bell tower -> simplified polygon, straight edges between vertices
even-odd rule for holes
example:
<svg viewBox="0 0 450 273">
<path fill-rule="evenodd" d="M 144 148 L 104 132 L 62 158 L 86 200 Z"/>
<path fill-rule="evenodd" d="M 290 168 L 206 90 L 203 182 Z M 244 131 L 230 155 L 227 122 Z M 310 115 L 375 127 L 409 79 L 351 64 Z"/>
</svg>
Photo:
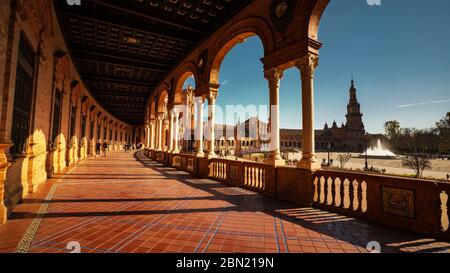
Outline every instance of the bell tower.
<svg viewBox="0 0 450 273">
<path fill-rule="evenodd" d="M 351 86 L 349 91 L 350 95 L 350 98 L 349 103 L 347 107 L 347 113 L 346 118 L 347 122 L 346 126 L 348 131 L 359 132 L 364 133 L 365 130 L 362 118 L 363 115 L 360 110 L 360 104 L 358 103 L 357 96 L 357 92 L 353 78 L 352 78 L 351 82 Z"/>
</svg>

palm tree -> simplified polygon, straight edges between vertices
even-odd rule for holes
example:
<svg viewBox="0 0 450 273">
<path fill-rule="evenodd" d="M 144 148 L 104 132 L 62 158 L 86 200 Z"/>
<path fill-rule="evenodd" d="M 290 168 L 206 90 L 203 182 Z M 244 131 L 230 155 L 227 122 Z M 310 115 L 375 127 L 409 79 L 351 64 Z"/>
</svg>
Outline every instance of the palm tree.
<svg viewBox="0 0 450 273">
<path fill-rule="evenodd" d="M 421 178 L 425 169 L 431 169 L 432 165 L 432 163 L 427 159 L 423 156 L 419 155 L 411 155 L 413 156 L 409 156 L 405 159 L 404 159 L 402 163 L 403 167 L 406 167 L 415 170 L 416 174 L 416 178 Z"/>
</svg>

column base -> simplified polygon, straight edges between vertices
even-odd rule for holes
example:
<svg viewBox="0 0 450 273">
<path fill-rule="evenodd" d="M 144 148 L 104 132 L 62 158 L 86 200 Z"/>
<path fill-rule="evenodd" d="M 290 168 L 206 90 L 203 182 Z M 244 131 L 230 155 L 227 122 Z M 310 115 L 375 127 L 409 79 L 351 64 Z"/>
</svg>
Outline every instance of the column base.
<svg viewBox="0 0 450 273">
<path fill-rule="evenodd" d="M 217 154 L 214 152 L 208 152 L 207 155 L 206 155 L 208 159 L 210 159 L 217 158 Z"/>
<path fill-rule="evenodd" d="M 285 166 L 286 164 L 285 160 L 281 159 L 271 158 L 269 158 L 263 161 L 265 162 L 263 163 L 268 164 L 274 166 Z"/>
<path fill-rule="evenodd" d="M 298 162 L 297 167 L 297 168 L 302 169 L 309 170 L 313 171 L 321 169 L 321 164 L 314 159 L 302 159 Z"/>
<path fill-rule="evenodd" d="M 196 153 L 196 156 L 199 157 L 205 157 L 205 153 L 202 151 L 200 151 Z"/>
</svg>

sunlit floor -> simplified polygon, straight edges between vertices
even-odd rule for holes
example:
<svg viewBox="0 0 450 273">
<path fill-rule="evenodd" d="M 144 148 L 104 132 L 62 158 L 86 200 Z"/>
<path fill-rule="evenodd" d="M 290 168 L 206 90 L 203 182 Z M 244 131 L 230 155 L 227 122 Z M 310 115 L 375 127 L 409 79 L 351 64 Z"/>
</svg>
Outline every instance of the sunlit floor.
<svg viewBox="0 0 450 273">
<path fill-rule="evenodd" d="M 450 252 L 450 243 L 440 242 L 436 240 L 310 208 L 300 208 L 290 204 L 269 199 L 249 191 L 224 185 L 211 180 L 193 178 L 189 174 L 149 161 L 141 152 L 134 153 L 117 152 L 104 157 L 92 158 L 72 169 L 65 175 L 49 181 L 33 196 L 26 200 L 16 208 L 12 219 L 0 228 L 0 252 L 70 252 L 67 245 L 79 245 L 81 252 L 151 252 L 162 253 L 177 252 L 190 253 L 219 252 L 223 253 L 236 252 L 276 253 L 297 252 L 317 253 L 364 252 L 368 242 L 377 241 L 381 243 L 383 252 Z"/>
</svg>

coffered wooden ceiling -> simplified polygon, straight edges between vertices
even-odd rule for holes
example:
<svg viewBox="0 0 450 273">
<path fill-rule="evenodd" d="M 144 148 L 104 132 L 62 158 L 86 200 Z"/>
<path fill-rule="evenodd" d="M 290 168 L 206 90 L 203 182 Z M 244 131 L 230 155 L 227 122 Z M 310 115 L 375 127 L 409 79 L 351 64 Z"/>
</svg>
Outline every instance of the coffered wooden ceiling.
<svg viewBox="0 0 450 273">
<path fill-rule="evenodd" d="M 112 114 L 123 121 L 132 124 L 142 124 L 145 117 L 145 107 L 147 99 L 156 86 L 170 70 L 202 40 L 252 0 L 81 0 L 81 6 L 69 6 L 66 1 L 54 0 L 60 23 L 73 58 L 85 84 L 94 97 Z"/>
</svg>

